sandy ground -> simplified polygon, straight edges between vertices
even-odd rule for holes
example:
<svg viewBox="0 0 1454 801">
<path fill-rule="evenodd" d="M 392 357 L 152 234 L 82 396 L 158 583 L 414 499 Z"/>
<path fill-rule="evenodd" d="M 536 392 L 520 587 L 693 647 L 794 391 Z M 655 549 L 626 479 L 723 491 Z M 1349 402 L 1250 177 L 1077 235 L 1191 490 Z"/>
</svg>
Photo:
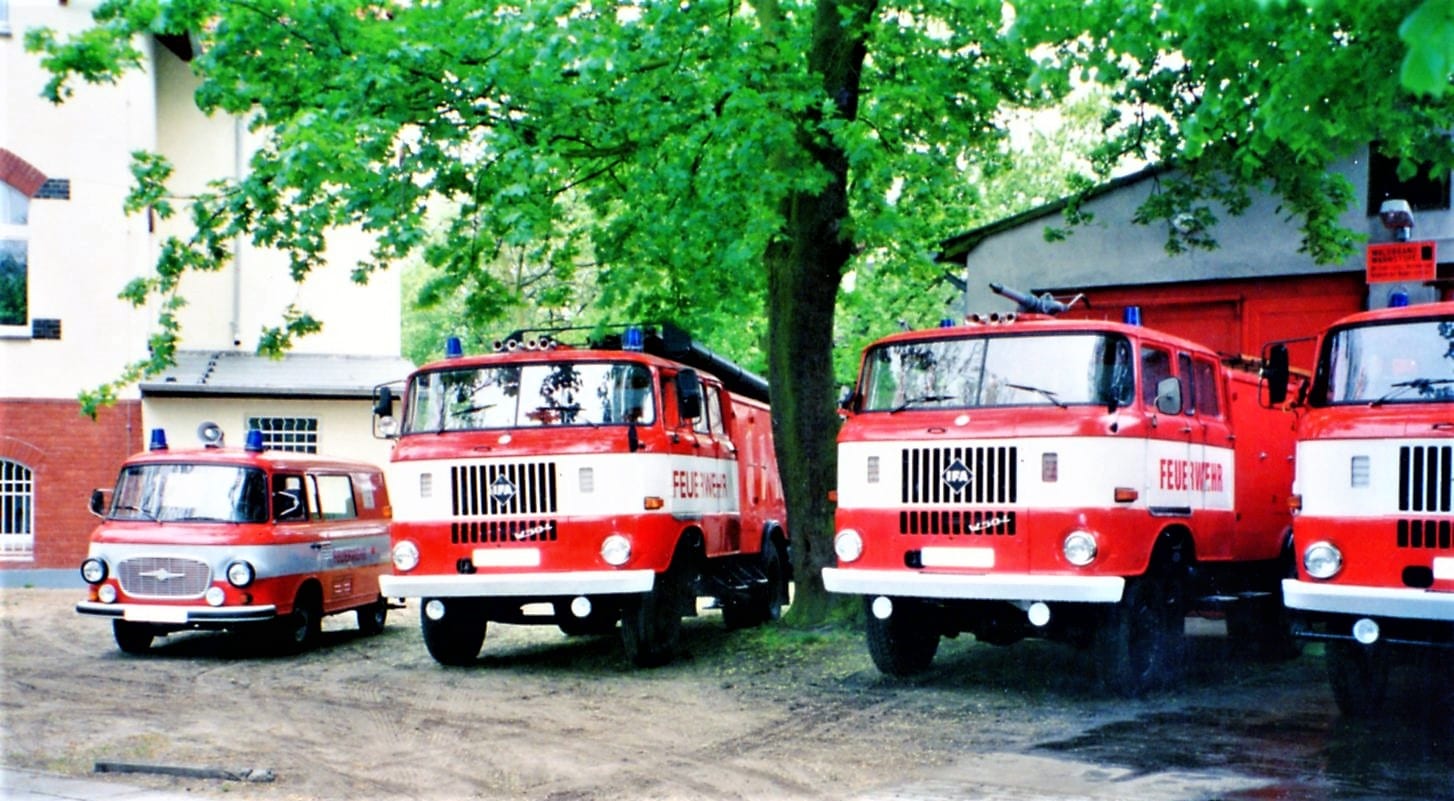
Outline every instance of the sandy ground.
<svg viewBox="0 0 1454 801">
<path fill-rule="evenodd" d="M 822 799 L 901 797 L 893 788 L 924 785 L 999 754 L 1019 754 L 1121 721 L 1230 703 L 1251 710 L 1292 703 L 1327 709 L 1321 670 L 1229 662 L 1220 636 L 1193 645 L 1195 664 L 1188 689 L 1147 701 L 1129 702 L 1095 696 L 1084 654 L 1038 641 L 1000 649 L 961 639 L 945 641 L 933 672 L 910 682 L 888 680 L 873 669 L 859 634 L 768 629 L 727 632 L 714 611 L 687 622 L 681 658 L 661 669 L 637 671 L 626 662 L 614 637 L 567 638 L 553 627 L 491 626 L 481 660 L 469 669 L 442 669 L 425 653 L 414 608 L 395 610 L 382 636 L 361 638 L 350 615 L 327 619 L 322 647 L 297 657 L 259 657 L 245 638 L 209 633 L 172 635 L 145 657 L 129 657 L 116 650 L 107 622 L 73 613 L 79 590 L 0 589 L 0 716 L 3 720 L 3 765 L 88 777 L 97 761 L 274 772 L 277 780 L 265 784 L 145 775 L 124 776 L 131 783 L 192 792 L 203 798 L 294 799 Z"/>
</svg>

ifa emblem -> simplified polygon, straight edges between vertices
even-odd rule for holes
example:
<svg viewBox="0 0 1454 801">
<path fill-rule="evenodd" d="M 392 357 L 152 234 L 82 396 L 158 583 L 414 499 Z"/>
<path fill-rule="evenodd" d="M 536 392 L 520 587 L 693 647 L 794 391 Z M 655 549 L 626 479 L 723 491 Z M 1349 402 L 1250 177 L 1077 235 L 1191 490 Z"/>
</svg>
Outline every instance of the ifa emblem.
<svg viewBox="0 0 1454 801">
<path fill-rule="evenodd" d="M 942 480 L 957 496 L 974 480 L 974 473 L 957 457 L 953 462 L 946 467 L 940 476 Z"/>
<path fill-rule="evenodd" d="M 510 480 L 503 475 L 499 475 L 490 485 L 490 496 L 495 503 L 502 506 L 507 504 L 514 498 L 517 493 L 517 488 Z"/>
</svg>

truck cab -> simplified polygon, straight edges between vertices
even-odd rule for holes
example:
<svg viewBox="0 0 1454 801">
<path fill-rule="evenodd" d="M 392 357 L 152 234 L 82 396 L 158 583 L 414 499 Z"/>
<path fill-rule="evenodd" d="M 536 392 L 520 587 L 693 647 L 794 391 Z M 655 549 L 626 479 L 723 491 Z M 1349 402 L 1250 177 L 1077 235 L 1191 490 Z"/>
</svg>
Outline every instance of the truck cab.
<svg viewBox="0 0 1454 801">
<path fill-rule="evenodd" d="M 317 642 L 323 616 L 353 611 L 364 634 L 378 634 L 385 626 L 388 609 L 377 580 L 389 567 L 389 499 L 382 470 L 369 464 L 262 450 L 260 432 L 250 432 L 246 448 L 223 448 L 221 430 L 208 423 L 199 428 L 207 447 L 171 450 L 161 429 L 153 430 L 149 450 L 129 458 L 122 466 L 114 489 L 94 491 L 90 510 L 103 520 L 94 531 L 80 574 L 89 586 L 88 598 L 76 606 L 77 613 L 112 619 L 114 639 L 124 653 L 145 653 L 157 637 L 188 629 L 228 629 L 262 632 L 282 651 L 298 652 Z"/>
</svg>

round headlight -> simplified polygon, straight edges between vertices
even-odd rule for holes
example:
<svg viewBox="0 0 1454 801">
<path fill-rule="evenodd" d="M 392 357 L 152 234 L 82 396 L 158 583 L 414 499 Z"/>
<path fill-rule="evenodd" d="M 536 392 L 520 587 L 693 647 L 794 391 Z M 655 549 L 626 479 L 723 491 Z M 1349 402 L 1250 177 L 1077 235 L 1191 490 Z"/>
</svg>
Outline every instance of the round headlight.
<svg viewBox="0 0 1454 801">
<path fill-rule="evenodd" d="M 631 555 L 631 544 L 628 538 L 619 534 L 612 534 L 603 540 L 600 551 L 601 558 L 609 565 L 618 567 L 624 565 L 629 559 Z"/>
<path fill-rule="evenodd" d="M 416 544 L 408 540 L 402 540 L 393 546 L 392 555 L 392 561 L 395 569 L 400 572 L 407 572 L 417 567 L 420 560 L 420 553 Z"/>
<path fill-rule="evenodd" d="M 1062 551 L 1065 558 L 1070 564 L 1079 567 L 1085 567 L 1094 561 L 1098 553 L 1098 546 L 1095 538 L 1091 533 L 1077 530 L 1067 535 L 1063 543 Z"/>
<path fill-rule="evenodd" d="M 246 561 L 234 561 L 227 566 L 226 575 L 228 582 L 238 588 L 247 587 L 255 580 L 255 569 Z"/>
<path fill-rule="evenodd" d="M 100 587 L 98 593 L 98 597 L 101 602 L 109 604 L 118 601 L 118 593 L 116 587 L 110 584 L 107 584 Z"/>
<path fill-rule="evenodd" d="M 837 533 L 834 539 L 834 552 L 840 564 L 850 563 L 859 559 L 863 553 L 863 538 L 855 529 L 845 529 Z"/>
<path fill-rule="evenodd" d="M 90 584 L 98 584 L 105 580 L 107 573 L 107 569 L 105 564 L 102 560 L 94 558 L 89 558 L 83 561 L 80 569 L 83 580 Z"/>
<path fill-rule="evenodd" d="M 1341 553 L 1337 547 L 1330 543 L 1323 541 L 1311 544 L 1304 552 L 1303 561 L 1304 568 L 1310 577 L 1317 579 L 1328 579 L 1333 577 L 1341 571 L 1343 561 Z"/>
<path fill-rule="evenodd" d="M 204 598 L 207 604 L 214 607 L 218 607 L 223 605 L 226 599 L 225 591 L 219 586 L 214 585 L 208 588 L 204 594 Z"/>
</svg>

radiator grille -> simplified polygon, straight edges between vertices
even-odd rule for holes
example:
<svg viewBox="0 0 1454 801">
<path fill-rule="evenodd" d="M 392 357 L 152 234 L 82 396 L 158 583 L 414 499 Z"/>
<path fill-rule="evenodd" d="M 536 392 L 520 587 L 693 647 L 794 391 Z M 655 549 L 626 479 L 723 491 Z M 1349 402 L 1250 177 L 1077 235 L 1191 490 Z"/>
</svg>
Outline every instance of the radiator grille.
<svg viewBox="0 0 1454 801">
<path fill-rule="evenodd" d="M 1454 533 L 1451 533 L 1451 522 L 1447 520 L 1398 520 L 1397 525 L 1397 548 L 1452 550 L 1454 546 Z"/>
<path fill-rule="evenodd" d="M 1454 465 L 1454 446 L 1405 446 L 1400 449 L 1399 464 L 1399 510 L 1407 512 L 1451 512 L 1451 469 Z"/>
<path fill-rule="evenodd" d="M 452 544 L 460 544 L 530 542 L 552 542 L 557 540 L 557 525 L 555 520 L 509 520 L 507 521 L 485 521 L 455 522 L 451 528 Z"/>
<path fill-rule="evenodd" d="M 900 533 L 908 535 L 960 535 L 1015 536 L 1015 512 L 966 511 L 923 511 L 900 511 Z"/>
<path fill-rule="evenodd" d="M 117 573 L 122 589 L 126 594 L 137 597 L 179 598 L 190 597 L 200 597 L 210 585 L 211 572 L 207 563 L 195 559 L 168 557 L 139 557 L 121 561 L 117 567 Z"/>
<path fill-rule="evenodd" d="M 902 453 L 902 502 L 906 504 L 1014 504 L 1017 496 L 1017 448 L 1010 446 L 992 447 L 952 447 L 904 449 Z"/>
<path fill-rule="evenodd" d="M 452 496 L 452 511 L 455 516 L 544 515 L 557 513 L 557 473 L 555 462 L 455 466 L 451 470 Z"/>
</svg>

